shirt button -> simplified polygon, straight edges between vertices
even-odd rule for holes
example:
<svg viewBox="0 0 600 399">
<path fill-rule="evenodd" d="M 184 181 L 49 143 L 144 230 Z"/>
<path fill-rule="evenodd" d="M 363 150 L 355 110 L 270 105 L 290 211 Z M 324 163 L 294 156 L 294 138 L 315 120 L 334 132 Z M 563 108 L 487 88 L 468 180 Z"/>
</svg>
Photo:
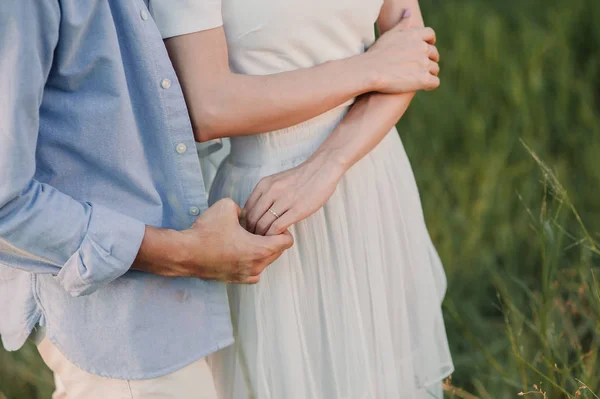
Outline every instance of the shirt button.
<svg viewBox="0 0 600 399">
<path fill-rule="evenodd" d="M 171 83 L 170 79 L 163 79 L 161 82 L 161 87 L 164 89 L 169 89 L 171 87 Z"/>
<path fill-rule="evenodd" d="M 195 216 L 199 215 L 200 211 L 200 209 L 199 208 L 194 206 L 195 207 L 191 207 L 189 210 L 190 215 Z"/>
<path fill-rule="evenodd" d="M 184 143 L 180 143 L 176 145 L 176 152 L 180 154 L 182 154 L 186 152 L 187 151 L 187 147 Z"/>
<path fill-rule="evenodd" d="M 148 12 L 144 9 L 142 10 L 140 15 L 142 20 L 146 21 L 149 17 L 149 16 Z"/>
</svg>

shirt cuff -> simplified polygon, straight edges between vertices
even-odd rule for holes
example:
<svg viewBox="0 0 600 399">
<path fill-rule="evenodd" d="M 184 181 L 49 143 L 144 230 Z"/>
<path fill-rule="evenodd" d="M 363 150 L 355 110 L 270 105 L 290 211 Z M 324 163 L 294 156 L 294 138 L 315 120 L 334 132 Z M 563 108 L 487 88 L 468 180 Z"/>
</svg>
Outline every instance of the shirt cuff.
<svg viewBox="0 0 600 399">
<path fill-rule="evenodd" d="M 179 0 L 175 1 L 171 0 L 150 0 L 150 11 L 164 39 L 171 37 L 212 29 L 223 25 L 221 6 L 221 0 Z"/>
<path fill-rule="evenodd" d="M 145 224 L 138 220 L 126 216 L 99 205 L 93 205 L 88 230 L 79 248 L 65 263 L 56 277 L 63 288 L 73 296 L 80 296 L 90 294 L 119 277 L 129 270 L 139 251 L 145 232 Z"/>
</svg>

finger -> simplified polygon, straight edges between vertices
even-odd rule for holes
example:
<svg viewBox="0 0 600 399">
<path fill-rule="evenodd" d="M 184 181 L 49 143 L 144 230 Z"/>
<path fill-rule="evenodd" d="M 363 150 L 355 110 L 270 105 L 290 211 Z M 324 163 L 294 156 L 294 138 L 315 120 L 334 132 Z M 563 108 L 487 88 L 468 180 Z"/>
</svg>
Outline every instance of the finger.
<svg viewBox="0 0 600 399">
<path fill-rule="evenodd" d="M 267 193 L 261 195 L 261 196 L 253 207 L 248 209 L 246 221 L 248 231 L 254 234 L 256 232 L 256 228 L 257 224 L 260 219 L 268 210 L 272 206 L 274 201 Z"/>
<path fill-rule="evenodd" d="M 254 285 L 259 283 L 261 278 L 260 275 L 256 275 L 258 276 L 251 276 L 242 281 L 239 282 L 234 284 L 239 284 Z"/>
<path fill-rule="evenodd" d="M 273 223 L 275 223 L 277 219 L 283 216 L 291 207 L 291 201 L 285 197 L 277 200 L 265 213 L 260 219 L 256 226 L 255 230 L 255 234 L 261 235 L 265 235 L 270 229 Z M 277 216 L 273 214 L 270 210 L 272 210 L 277 213 Z"/>
<path fill-rule="evenodd" d="M 250 275 L 240 279 L 235 283 L 240 284 L 247 284 L 251 285 L 259 283 L 261 279 L 261 275 L 264 270 L 278 259 L 283 254 L 283 250 L 259 261 L 254 267 Z"/>
<path fill-rule="evenodd" d="M 282 233 L 277 235 L 263 236 L 253 235 L 253 245 L 260 248 L 266 248 L 271 252 L 260 258 L 267 257 L 274 253 L 283 251 L 289 249 L 293 245 L 294 241 L 293 237 L 288 233 Z"/>
<path fill-rule="evenodd" d="M 436 46 L 432 45 L 428 45 L 428 55 L 429 59 L 433 61 L 438 62 L 440 61 L 440 55 L 438 50 Z"/>
<path fill-rule="evenodd" d="M 267 181 L 263 177 L 255 187 L 246 202 L 244 206 L 244 211 L 248 211 L 249 210 L 254 207 L 259 200 L 268 189 L 268 185 Z M 244 212 L 246 216 L 248 212 Z"/>
<path fill-rule="evenodd" d="M 247 200 L 244 206 L 244 210 L 247 210 L 255 206 L 260 197 L 262 196 L 263 192 L 261 188 L 259 183 L 254 189 Z"/>
<path fill-rule="evenodd" d="M 211 208 L 224 210 L 226 212 L 235 212 L 238 218 L 240 217 L 242 211 L 238 204 L 232 199 L 230 198 L 223 198 L 216 202 L 215 203 Z"/>
<path fill-rule="evenodd" d="M 273 254 L 268 257 L 262 259 L 256 263 L 256 265 L 252 271 L 252 276 L 260 276 L 266 267 L 267 267 L 277 260 L 284 252 L 285 251 L 280 251 Z"/>
<path fill-rule="evenodd" d="M 286 232 L 289 227 L 303 219 L 304 219 L 295 208 L 291 208 L 283 215 L 274 222 L 271 226 L 269 230 L 266 234 L 268 236 L 281 234 Z"/>
<path fill-rule="evenodd" d="M 228 270 L 219 270 L 221 277 L 217 281 L 222 281 L 228 283 L 237 283 L 242 282 L 249 278 L 249 277 L 253 276 L 252 269 L 255 263 L 253 260 L 246 260 L 242 261 L 234 262 L 234 264 L 229 265 Z"/>
<path fill-rule="evenodd" d="M 247 231 L 247 220 L 246 209 L 242 209 L 241 214 L 239 218 L 239 223 L 243 228 L 243 229 Z"/>
<path fill-rule="evenodd" d="M 412 20 L 411 16 L 411 12 L 409 8 L 406 8 L 403 12 L 400 21 L 390 30 L 395 31 L 400 31 L 409 29 L 411 26 Z"/>
<path fill-rule="evenodd" d="M 268 209 L 259 220 L 256 224 L 255 230 L 254 234 L 260 235 L 264 235 L 268 231 L 272 224 L 277 218 L 276 216 L 272 214 Z"/>
<path fill-rule="evenodd" d="M 261 262 L 262 270 L 264 271 L 265 268 L 269 266 L 273 263 L 283 255 L 284 251 L 280 251 L 275 253 L 271 256 L 262 260 Z"/>
<path fill-rule="evenodd" d="M 440 80 L 437 76 L 430 74 L 427 78 L 426 86 L 425 90 L 427 91 L 431 91 L 437 89 L 440 85 Z"/>
<path fill-rule="evenodd" d="M 433 61 L 429 61 L 429 71 L 432 75 L 437 76 L 439 75 L 440 69 L 439 65 L 438 63 Z"/>
<path fill-rule="evenodd" d="M 250 262 L 252 263 L 241 267 L 244 270 L 235 274 L 231 276 L 227 282 L 235 284 L 253 284 L 257 283 L 260 279 L 260 275 L 264 267 L 260 267 L 259 262 Z"/>
<path fill-rule="evenodd" d="M 422 35 L 422 39 L 431 45 L 435 45 L 436 41 L 436 35 L 435 31 L 431 28 L 430 27 L 426 27 L 426 28 L 421 29 Z"/>
</svg>

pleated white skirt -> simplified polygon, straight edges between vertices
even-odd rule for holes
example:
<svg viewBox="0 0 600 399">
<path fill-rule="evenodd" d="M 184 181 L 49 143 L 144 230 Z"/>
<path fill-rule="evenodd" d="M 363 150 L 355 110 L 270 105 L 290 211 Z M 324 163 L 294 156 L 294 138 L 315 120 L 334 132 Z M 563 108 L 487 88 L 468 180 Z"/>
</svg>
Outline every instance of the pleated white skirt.
<svg viewBox="0 0 600 399">
<path fill-rule="evenodd" d="M 445 273 L 426 229 L 414 175 L 397 132 L 394 128 L 375 149 L 347 172 L 329 202 L 316 214 L 292 227 L 295 245 L 264 272 L 260 283 L 253 286 L 230 285 L 229 294 L 236 341 L 234 345 L 213 355 L 209 360 L 221 399 L 396 399 L 443 398 L 440 381 L 453 371 L 440 305 L 446 289 Z M 259 135 L 231 139 L 231 153 L 221 165 L 211 189 L 210 202 L 226 197 L 232 198 L 242 207 L 260 178 L 294 167 L 306 159 L 327 137 L 347 112 L 347 107 L 341 107 L 294 127 Z"/>
</svg>

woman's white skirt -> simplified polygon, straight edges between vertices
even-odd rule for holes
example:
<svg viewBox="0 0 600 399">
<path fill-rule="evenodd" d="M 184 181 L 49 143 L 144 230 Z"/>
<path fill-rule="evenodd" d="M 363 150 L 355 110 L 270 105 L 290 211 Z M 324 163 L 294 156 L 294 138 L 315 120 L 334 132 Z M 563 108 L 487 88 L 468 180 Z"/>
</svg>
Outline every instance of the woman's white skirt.
<svg viewBox="0 0 600 399">
<path fill-rule="evenodd" d="M 355 399 L 442 398 L 440 382 L 453 371 L 441 309 L 446 283 L 444 271 L 426 227 L 414 176 L 397 131 L 393 129 L 377 147 L 347 172 L 330 201 L 316 214 L 290 228 L 296 244 L 265 271 L 259 284 L 253 286 L 231 285 L 228 289 L 236 341 L 234 345 L 211 356 L 210 361 L 221 399 Z M 294 127 L 259 135 L 231 139 L 231 153 L 221 165 L 211 188 L 210 203 L 225 197 L 233 198 L 242 207 L 260 178 L 294 167 L 305 160 L 327 137 L 347 112 L 347 107 L 341 107 Z"/>
</svg>

